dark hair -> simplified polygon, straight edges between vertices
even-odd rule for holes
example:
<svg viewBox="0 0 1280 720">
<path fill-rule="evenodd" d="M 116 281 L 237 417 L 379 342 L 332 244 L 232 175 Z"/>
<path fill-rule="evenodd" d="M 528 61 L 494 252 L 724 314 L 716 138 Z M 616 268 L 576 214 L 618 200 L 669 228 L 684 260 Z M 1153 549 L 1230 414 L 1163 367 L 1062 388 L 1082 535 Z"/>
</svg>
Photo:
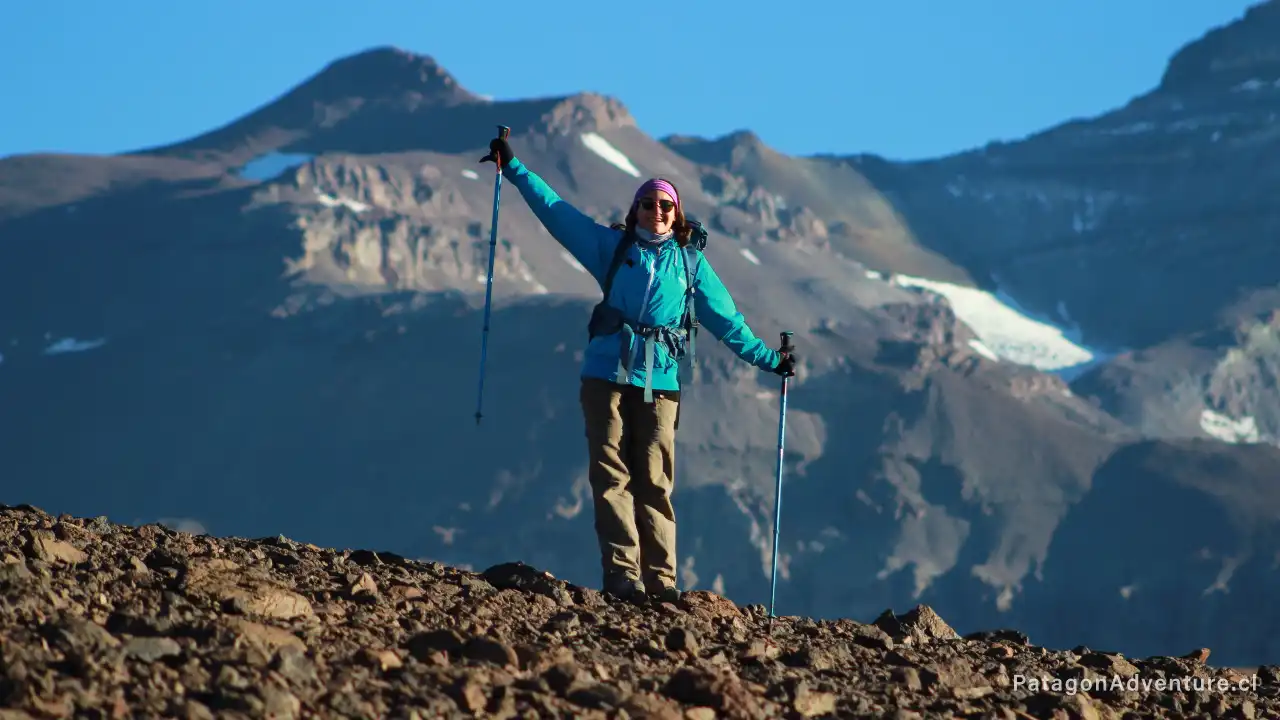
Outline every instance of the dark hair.
<svg viewBox="0 0 1280 720">
<path fill-rule="evenodd" d="M 678 204 L 676 208 L 676 216 L 671 228 L 680 247 L 685 247 L 689 242 L 692 230 L 684 214 L 682 205 Z M 636 227 L 638 202 L 633 202 L 625 218 L 624 229 L 630 233 Z M 658 178 L 670 183 L 679 196 L 678 189 L 673 181 L 663 178 Z"/>
</svg>

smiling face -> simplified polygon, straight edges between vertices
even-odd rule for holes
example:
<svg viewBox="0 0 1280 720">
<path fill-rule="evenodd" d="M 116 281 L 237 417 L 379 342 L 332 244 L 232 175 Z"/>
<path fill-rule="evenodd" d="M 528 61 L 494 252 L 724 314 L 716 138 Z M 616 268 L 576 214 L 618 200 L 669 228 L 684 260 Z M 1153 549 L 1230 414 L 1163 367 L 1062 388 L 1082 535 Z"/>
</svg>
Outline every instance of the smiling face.
<svg viewBox="0 0 1280 720">
<path fill-rule="evenodd" d="M 639 199 L 636 211 L 636 226 L 660 235 L 670 232 L 676 219 L 676 208 L 673 198 L 667 193 L 661 190 L 651 190 Z"/>
</svg>

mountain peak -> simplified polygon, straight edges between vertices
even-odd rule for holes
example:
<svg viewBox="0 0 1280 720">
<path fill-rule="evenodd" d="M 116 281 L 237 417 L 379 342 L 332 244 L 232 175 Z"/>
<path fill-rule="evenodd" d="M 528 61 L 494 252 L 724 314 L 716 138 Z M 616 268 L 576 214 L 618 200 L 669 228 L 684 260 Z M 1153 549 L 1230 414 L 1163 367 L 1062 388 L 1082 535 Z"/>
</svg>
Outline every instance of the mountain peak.
<svg viewBox="0 0 1280 720">
<path fill-rule="evenodd" d="M 583 92 L 554 100 L 550 106 L 542 114 L 538 124 L 543 129 L 562 133 L 574 131 L 582 132 L 603 130 L 636 125 L 635 120 L 623 103 L 615 97 L 589 92 Z"/>
<path fill-rule="evenodd" d="M 333 61 L 298 89 L 320 102 L 342 98 L 359 97 L 370 99 L 397 97 L 412 94 L 446 104 L 480 100 L 477 96 L 464 89 L 451 74 L 431 56 L 416 53 L 392 46 L 380 46 Z"/>
<path fill-rule="evenodd" d="M 352 151 L 370 151 L 388 137 L 398 137 L 402 146 L 419 142 L 420 122 L 415 116 L 423 110 L 479 104 L 486 102 L 466 89 L 432 57 L 384 45 L 334 60 L 274 101 L 224 126 L 186 141 L 145 151 L 196 158 L 216 157 L 225 162 L 240 163 L 264 151 L 290 146 L 299 151 L 316 152 L 336 148 Z"/>
<path fill-rule="evenodd" d="M 714 138 L 709 138 L 693 135 L 674 134 L 664 137 L 661 141 L 671 146 L 708 145 L 723 147 L 763 147 L 764 143 L 759 136 L 749 129 L 739 129 Z"/>
<path fill-rule="evenodd" d="M 711 165 L 727 167 L 734 166 L 745 157 L 767 155 L 773 152 L 756 133 L 746 129 L 739 129 L 718 137 L 710 139 L 697 136 L 681 135 L 672 135 L 662 138 L 662 142 L 674 151 L 695 162 Z"/>
<path fill-rule="evenodd" d="M 1161 81 L 1160 88 L 1164 90 L 1187 91 L 1235 86 L 1254 80 L 1274 81 L 1280 78 L 1280 0 L 1267 0 L 1249 8 L 1241 18 L 1214 29 L 1180 49 L 1171 60 Z"/>
</svg>

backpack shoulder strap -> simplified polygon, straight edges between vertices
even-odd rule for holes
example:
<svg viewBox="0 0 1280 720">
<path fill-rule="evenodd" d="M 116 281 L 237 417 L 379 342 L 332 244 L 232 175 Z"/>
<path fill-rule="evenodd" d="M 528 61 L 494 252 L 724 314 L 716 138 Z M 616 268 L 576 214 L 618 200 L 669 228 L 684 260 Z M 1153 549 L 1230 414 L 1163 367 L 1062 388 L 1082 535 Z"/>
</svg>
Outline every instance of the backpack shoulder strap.
<svg viewBox="0 0 1280 720">
<path fill-rule="evenodd" d="M 686 246 L 683 250 L 685 257 L 684 267 L 687 281 L 687 296 L 691 298 L 693 294 L 698 264 L 702 255 L 700 250 L 692 246 Z"/>
<path fill-rule="evenodd" d="M 685 256 L 685 270 L 687 283 L 686 300 L 687 326 L 691 332 L 696 332 L 697 323 L 694 296 L 698 264 L 707 244 L 708 234 L 702 224 L 696 221 L 688 221 L 691 228 L 689 241 L 683 249 Z"/>
<path fill-rule="evenodd" d="M 624 230 L 623 234 L 616 245 L 610 264 L 603 279 L 602 286 L 603 295 L 602 302 L 608 303 L 615 275 L 624 260 L 628 250 L 633 241 L 631 234 L 625 232 L 625 226 L 616 223 L 612 228 Z"/>
<path fill-rule="evenodd" d="M 684 248 L 684 263 L 687 286 L 685 296 L 685 319 L 683 324 L 688 333 L 688 355 L 692 366 L 696 361 L 695 341 L 699 323 L 696 315 L 695 286 L 698 264 L 702 254 L 701 249 L 691 243 Z"/>
</svg>

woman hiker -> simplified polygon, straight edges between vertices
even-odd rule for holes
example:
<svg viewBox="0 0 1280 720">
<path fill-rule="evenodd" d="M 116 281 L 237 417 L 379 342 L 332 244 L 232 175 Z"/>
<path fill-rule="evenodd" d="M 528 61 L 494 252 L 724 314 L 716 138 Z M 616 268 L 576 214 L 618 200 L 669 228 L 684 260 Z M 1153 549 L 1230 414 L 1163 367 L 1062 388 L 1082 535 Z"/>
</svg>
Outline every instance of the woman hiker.
<svg viewBox="0 0 1280 720">
<path fill-rule="evenodd" d="M 675 185 L 659 177 L 642 183 L 630 203 L 623 228 L 600 225 L 562 199 L 546 182 L 516 159 L 506 138 L 493 139 L 487 160 L 499 161 L 504 178 L 514 185 L 543 226 L 601 285 L 606 295 L 593 313 L 582 371 L 580 401 L 585 423 L 596 531 L 602 557 L 604 591 L 622 599 L 639 600 L 648 595 L 663 601 L 678 602 L 675 516 L 671 500 L 675 470 L 675 443 L 679 398 L 678 362 L 691 344 L 685 298 L 691 283 L 692 315 L 744 362 L 785 377 L 794 375 L 798 357 L 772 349 L 755 336 L 719 278 L 701 252 L 686 251 L 697 229 L 686 220 Z"/>
</svg>

